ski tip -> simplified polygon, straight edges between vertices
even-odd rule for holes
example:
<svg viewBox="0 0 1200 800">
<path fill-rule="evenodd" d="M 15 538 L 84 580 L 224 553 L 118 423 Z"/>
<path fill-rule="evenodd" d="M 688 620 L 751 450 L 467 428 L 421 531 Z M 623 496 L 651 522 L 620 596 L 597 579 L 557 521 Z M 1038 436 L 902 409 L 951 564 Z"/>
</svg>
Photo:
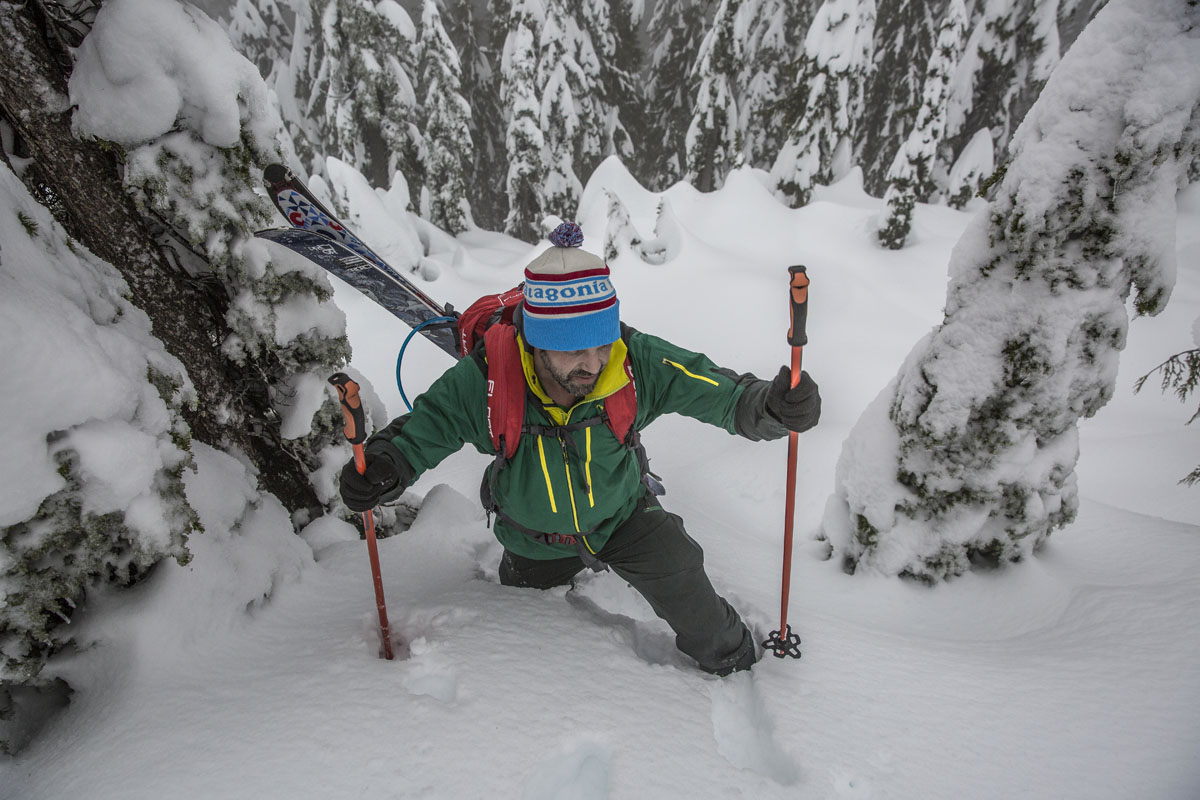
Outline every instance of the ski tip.
<svg viewBox="0 0 1200 800">
<path fill-rule="evenodd" d="M 263 172 L 263 178 L 268 185 L 276 185 L 287 182 L 290 178 L 290 170 L 284 165 L 276 163 L 266 166 Z"/>
</svg>

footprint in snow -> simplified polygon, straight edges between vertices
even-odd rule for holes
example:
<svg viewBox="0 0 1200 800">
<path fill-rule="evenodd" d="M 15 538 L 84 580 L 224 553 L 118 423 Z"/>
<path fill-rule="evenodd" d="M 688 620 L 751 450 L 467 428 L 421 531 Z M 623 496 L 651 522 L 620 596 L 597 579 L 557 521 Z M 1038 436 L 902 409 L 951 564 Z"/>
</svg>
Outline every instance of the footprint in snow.
<svg viewBox="0 0 1200 800">
<path fill-rule="evenodd" d="M 524 796 L 525 800 L 606 800 L 609 793 L 610 753 L 608 749 L 593 740 L 574 745 L 567 753 L 559 753 L 535 767 L 527 780 Z"/>
<path fill-rule="evenodd" d="M 420 642 L 413 642 L 412 647 L 414 659 L 409 662 L 401 681 L 402 687 L 411 694 L 428 696 L 447 704 L 453 704 L 457 699 L 458 677 L 448 665 L 439 663 L 437 659 L 427 661 L 418 659 Z"/>
<path fill-rule="evenodd" d="M 674 640 L 674 635 L 666 624 L 657 618 L 649 606 L 631 587 L 623 587 L 634 599 L 625 598 L 617 600 L 610 596 L 612 588 L 599 583 L 593 580 L 579 583 L 565 594 L 567 602 L 596 622 L 609 628 L 612 633 L 628 645 L 637 656 L 649 664 L 688 667 L 693 663 L 677 650 Z M 645 606 L 644 610 L 636 606 L 637 602 Z M 615 607 L 622 611 L 608 610 Z"/>
<path fill-rule="evenodd" d="M 773 725 L 752 674 L 748 672 L 741 672 L 712 682 L 711 696 L 714 736 L 719 753 L 735 766 L 753 771 L 781 785 L 793 785 L 800 779 L 799 766 L 784 752 L 774 738 Z"/>
</svg>

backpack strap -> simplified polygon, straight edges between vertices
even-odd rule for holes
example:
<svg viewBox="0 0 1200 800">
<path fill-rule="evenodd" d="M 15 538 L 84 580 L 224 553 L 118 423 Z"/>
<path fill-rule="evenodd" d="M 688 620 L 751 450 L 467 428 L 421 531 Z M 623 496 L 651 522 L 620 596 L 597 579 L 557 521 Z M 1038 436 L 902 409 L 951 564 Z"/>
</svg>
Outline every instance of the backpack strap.
<svg viewBox="0 0 1200 800">
<path fill-rule="evenodd" d="M 519 444 L 524 421 L 526 382 L 514 326 L 499 324 L 488 328 L 484 335 L 484 345 L 487 356 L 487 397 L 489 434 L 497 455 L 509 459 L 514 455 Z"/>
<path fill-rule="evenodd" d="M 606 420 L 619 442 L 629 443 L 637 410 L 637 398 L 630 357 L 626 356 L 623 366 L 627 379 L 626 385 L 616 392 L 605 399 L 603 404 Z"/>
</svg>

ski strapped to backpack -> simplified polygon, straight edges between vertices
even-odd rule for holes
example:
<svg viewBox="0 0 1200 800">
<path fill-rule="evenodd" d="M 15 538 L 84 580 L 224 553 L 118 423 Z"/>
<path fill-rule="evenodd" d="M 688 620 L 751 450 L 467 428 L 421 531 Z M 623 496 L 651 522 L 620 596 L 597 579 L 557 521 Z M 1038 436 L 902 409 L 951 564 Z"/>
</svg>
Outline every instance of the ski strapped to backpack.
<svg viewBox="0 0 1200 800">
<path fill-rule="evenodd" d="M 480 298 L 461 314 L 459 322 L 460 346 L 466 355 L 473 354 L 487 378 L 487 420 L 490 440 L 496 452 L 495 460 L 484 476 L 480 493 L 481 502 L 490 519 L 493 513 L 507 525 L 544 543 L 574 545 L 586 565 L 597 570 L 605 568 L 582 540 L 592 531 L 582 531 L 572 534 L 548 533 L 527 528 L 505 513 L 495 500 L 495 487 L 498 476 L 515 454 L 524 434 L 552 437 L 559 440 L 569 451 L 576 448 L 571 432 L 598 425 L 606 425 L 617 439 L 635 454 L 644 484 L 656 497 L 666 492 L 658 478 L 649 470 L 649 461 L 634 422 L 637 410 L 636 388 L 628 355 L 623 366 L 628 380 L 623 387 L 602 401 L 600 416 L 564 425 L 539 425 L 526 422 L 525 411 L 530 390 L 525 377 L 515 319 L 522 297 L 522 285 L 505 292 Z M 483 344 L 482 352 L 475 349 L 481 340 Z"/>
</svg>

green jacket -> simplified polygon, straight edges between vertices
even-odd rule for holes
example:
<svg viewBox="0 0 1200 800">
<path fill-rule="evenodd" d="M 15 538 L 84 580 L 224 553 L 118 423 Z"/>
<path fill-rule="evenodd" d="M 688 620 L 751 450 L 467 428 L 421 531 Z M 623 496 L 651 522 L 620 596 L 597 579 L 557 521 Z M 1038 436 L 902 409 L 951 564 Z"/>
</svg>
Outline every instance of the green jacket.
<svg viewBox="0 0 1200 800">
<path fill-rule="evenodd" d="M 503 512 L 526 529 L 573 538 L 593 553 L 599 552 L 613 532 L 633 514 L 645 491 L 637 456 L 603 424 L 562 433 L 573 440 L 573 448 L 554 437 L 525 433 L 513 459 L 495 475 L 494 499 Z M 531 394 L 526 397 L 526 424 L 559 425 L 599 416 L 605 399 L 629 381 L 622 366 L 628 354 L 637 394 L 636 430 L 641 430 L 665 413 L 680 413 L 756 441 L 784 437 L 788 430 L 764 410 L 769 382 L 720 368 L 704 356 L 624 326 L 593 392 L 569 410 L 553 404 L 539 384 L 528 349 L 518 337 Z M 467 444 L 482 453 L 495 455 L 487 429 L 486 354 L 481 348 L 446 371 L 414 404 L 412 412 L 395 420 L 368 440 L 367 451 L 391 458 L 401 477 L 399 486 L 383 498 L 393 500 L 418 477 Z M 553 559 L 578 554 L 576 543 L 540 541 L 497 518 L 493 532 L 505 548 L 531 559 Z"/>
</svg>

